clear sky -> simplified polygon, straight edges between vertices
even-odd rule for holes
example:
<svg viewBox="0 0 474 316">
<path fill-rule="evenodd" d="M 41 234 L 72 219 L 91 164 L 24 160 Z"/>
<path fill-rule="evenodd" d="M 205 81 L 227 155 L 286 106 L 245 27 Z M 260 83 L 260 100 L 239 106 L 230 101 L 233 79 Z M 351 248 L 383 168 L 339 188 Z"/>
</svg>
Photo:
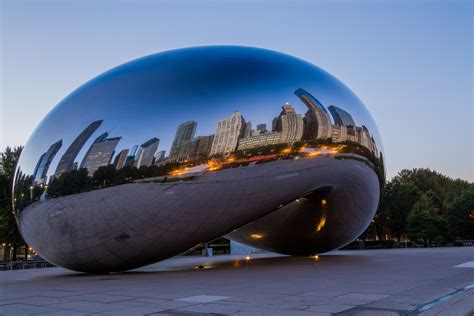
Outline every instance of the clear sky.
<svg viewBox="0 0 474 316">
<path fill-rule="evenodd" d="M 302 58 L 330 72 L 354 91 L 369 109 L 377 123 L 384 142 L 388 178 L 404 168 L 428 167 L 450 176 L 474 181 L 473 137 L 473 1 L 275 1 L 111 1 L 41 1 L 1 0 L 1 65 L 0 148 L 23 144 L 40 121 L 57 103 L 78 86 L 112 67 L 138 57 L 166 50 L 192 46 L 221 44 L 255 46 L 279 51 Z"/>
</svg>

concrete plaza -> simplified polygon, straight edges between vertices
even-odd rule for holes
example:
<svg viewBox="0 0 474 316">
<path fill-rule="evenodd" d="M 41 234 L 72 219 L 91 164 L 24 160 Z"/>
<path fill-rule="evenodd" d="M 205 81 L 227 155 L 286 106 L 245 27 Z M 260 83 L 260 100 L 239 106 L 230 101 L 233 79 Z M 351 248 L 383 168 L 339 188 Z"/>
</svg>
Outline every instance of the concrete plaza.
<svg viewBox="0 0 474 316">
<path fill-rule="evenodd" d="M 76 273 L 60 268 L 8 271 L 0 272 L 0 315 L 27 315 L 34 314 L 57 315 L 81 315 L 90 314 L 113 315 L 222 315 L 380 315 L 470 315 L 474 310 L 474 281 L 474 247 L 456 248 L 404 249 L 352 251 L 337 251 L 322 255 L 318 259 L 280 256 L 272 253 L 254 254 L 248 260 L 243 256 L 187 257 L 181 256 L 129 272 L 107 275 L 91 275 Z"/>
</svg>

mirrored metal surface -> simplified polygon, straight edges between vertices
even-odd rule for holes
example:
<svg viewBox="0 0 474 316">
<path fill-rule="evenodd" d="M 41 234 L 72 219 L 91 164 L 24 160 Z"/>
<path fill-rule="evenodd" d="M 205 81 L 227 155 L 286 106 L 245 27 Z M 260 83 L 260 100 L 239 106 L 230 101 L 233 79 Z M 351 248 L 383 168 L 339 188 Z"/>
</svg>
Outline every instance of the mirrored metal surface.
<svg viewBox="0 0 474 316">
<path fill-rule="evenodd" d="M 86 83 L 63 100 L 37 127 L 24 149 L 17 169 L 14 190 L 14 208 L 22 235 L 39 255 L 61 266 L 78 271 L 93 272 L 120 271 L 137 267 L 179 254 L 197 245 L 224 235 L 252 246 L 293 255 L 308 255 L 335 249 L 355 239 L 367 226 L 375 212 L 384 178 L 383 151 L 377 128 L 367 109 L 353 93 L 334 77 L 314 65 L 284 54 L 256 48 L 229 46 L 213 46 L 175 50 L 140 58 L 113 69 Z"/>
</svg>

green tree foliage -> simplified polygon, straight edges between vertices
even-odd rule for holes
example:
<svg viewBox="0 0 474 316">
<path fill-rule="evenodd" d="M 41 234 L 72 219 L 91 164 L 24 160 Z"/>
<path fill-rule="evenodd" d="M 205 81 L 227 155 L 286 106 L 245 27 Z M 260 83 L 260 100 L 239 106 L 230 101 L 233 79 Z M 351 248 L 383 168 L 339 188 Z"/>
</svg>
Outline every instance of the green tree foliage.
<svg viewBox="0 0 474 316">
<path fill-rule="evenodd" d="M 448 231 L 449 235 L 452 240 L 459 239 L 474 239 L 474 184 L 470 184 L 463 189 L 459 193 L 447 206 L 446 214 L 448 226 Z"/>
<path fill-rule="evenodd" d="M 447 241 L 447 222 L 440 212 L 439 208 L 436 207 L 436 203 L 430 195 L 426 193 L 423 193 L 413 207 L 407 219 L 407 225 L 406 229 L 407 233 L 407 237 L 414 241 L 422 241 L 429 244 L 430 240 L 437 243 L 441 243 Z"/>
<path fill-rule="evenodd" d="M 62 174 L 58 177 L 54 177 L 51 181 L 48 189 L 48 193 L 50 197 L 60 196 L 79 193 L 92 189 L 92 182 L 88 174 L 87 169 L 82 168 L 78 170 L 73 170 Z"/>
<path fill-rule="evenodd" d="M 431 241 L 440 242 L 448 240 L 452 242 L 458 239 L 474 239 L 474 192 L 474 184 L 458 179 L 453 179 L 428 169 L 414 169 L 410 170 L 403 170 L 386 184 L 381 196 L 379 207 L 373 221 L 366 232 L 362 237 L 371 239 L 374 235 L 381 239 L 385 239 L 385 234 L 388 234 L 389 238 L 395 238 L 399 240 L 403 237 L 426 242 Z M 443 232 L 436 235 L 431 233 L 432 227 L 443 226 Z"/>
<path fill-rule="evenodd" d="M 407 223 L 407 218 L 410 211 L 418 199 L 419 194 L 418 189 L 412 182 L 405 182 L 396 177 L 391 182 L 387 183 L 386 187 L 383 191 L 380 206 L 381 211 L 385 214 L 385 221 L 388 232 L 400 241 L 402 235 L 404 234 Z"/>
<path fill-rule="evenodd" d="M 17 248 L 25 244 L 18 230 L 12 208 L 12 187 L 16 165 L 17 163 L 23 147 L 17 147 L 13 148 L 7 147 L 4 152 L 0 154 L 1 159 L 2 157 L 3 170 L 0 174 L 0 241 L 13 246 L 13 259 L 16 260 Z"/>
</svg>

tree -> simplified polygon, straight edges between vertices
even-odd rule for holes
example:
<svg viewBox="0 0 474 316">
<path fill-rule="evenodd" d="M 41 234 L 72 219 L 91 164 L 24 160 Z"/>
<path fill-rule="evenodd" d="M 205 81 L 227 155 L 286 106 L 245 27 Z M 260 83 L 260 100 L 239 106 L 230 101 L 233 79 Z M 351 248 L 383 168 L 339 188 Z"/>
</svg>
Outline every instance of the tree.
<svg viewBox="0 0 474 316">
<path fill-rule="evenodd" d="M 100 187 L 104 187 L 109 185 L 114 184 L 116 176 L 116 170 L 114 166 L 112 165 L 108 165 L 106 166 L 102 166 L 97 169 L 94 173 L 92 179 L 94 183 Z"/>
<path fill-rule="evenodd" d="M 452 240 L 459 239 L 474 239 L 474 184 L 468 184 L 452 202 L 448 204 L 446 214 L 449 235 Z"/>
<path fill-rule="evenodd" d="M 399 178 L 395 177 L 391 182 L 387 183 L 382 195 L 380 207 L 386 215 L 386 224 L 390 234 L 396 237 L 399 242 L 401 240 L 401 236 L 405 233 L 407 222 L 407 218 L 413 206 L 418 199 L 419 194 L 417 186 L 410 181 L 405 181 Z"/>
<path fill-rule="evenodd" d="M 443 242 L 447 240 L 447 225 L 446 221 L 442 216 L 438 208 L 436 207 L 432 197 L 425 193 L 423 193 L 414 205 L 407 219 L 407 235 L 412 241 L 419 240 L 429 244 L 430 241 Z"/>
<path fill-rule="evenodd" d="M 19 146 L 14 148 L 7 147 L 4 152 L 0 154 L 2 160 L 3 170 L 0 174 L 0 241 L 9 244 L 13 247 L 13 254 L 12 259 L 17 260 L 17 248 L 25 244 L 18 229 L 16 221 L 13 214 L 12 199 L 12 188 L 14 177 L 15 169 L 23 147 Z"/>
<path fill-rule="evenodd" d="M 62 174 L 58 177 L 54 177 L 51 181 L 49 187 L 48 194 L 52 197 L 62 196 L 84 192 L 92 189 L 92 184 L 91 179 L 88 175 L 87 169 L 82 168 L 78 170 L 72 170 L 68 172 Z"/>
</svg>

